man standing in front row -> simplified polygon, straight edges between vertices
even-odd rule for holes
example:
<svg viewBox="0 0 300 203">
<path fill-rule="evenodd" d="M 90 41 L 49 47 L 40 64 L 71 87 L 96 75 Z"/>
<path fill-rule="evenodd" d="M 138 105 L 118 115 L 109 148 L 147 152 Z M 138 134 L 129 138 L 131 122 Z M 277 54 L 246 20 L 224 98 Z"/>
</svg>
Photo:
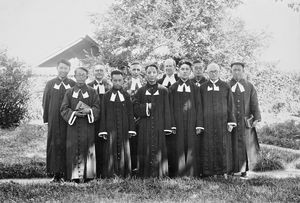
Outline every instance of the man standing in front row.
<svg viewBox="0 0 300 203">
<path fill-rule="evenodd" d="M 222 175 L 227 179 L 227 174 L 232 171 L 232 158 L 231 135 L 232 128 L 236 126 L 236 122 L 234 114 L 234 109 L 233 96 L 229 85 L 225 82 L 219 79 L 220 68 L 217 64 L 213 63 L 208 65 L 207 70 L 209 76 L 209 80 L 200 86 L 200 93 L 202 105 L 203 117 L 199 127 L 204 127 L 203 142 L 203 147 L 201 151 L 202 160 L 203 160 L 202 172 L 203 176 Z"/>
<path fill-rule="evenodd" d="M 246 177 L 246 172 L 250 169 L 255 165 L 259 149 L 259 145 L 255 128 L 257 123 L 261 121 L 261 116 L 258 103 L 257 93 L 253 85 L 248 81 L 244 77 L 244 64 L 237 62 L 231 64 L 232 74 L 233 78 L 229 82 L 231 89 L 233 93 L 235 106 L 235 116 L 237 120 L 237 127 L 233 131 L 232 139 L 233 155 L 233 173 L 240 173 L 241 177 Z"/>
<path fill-rule="evenodd" d="M 99 97 L 94 89 L 86 85 L 85 81 L 88 77 L 88 70 L 82 67 L 80 67 L 75 70 L 75 78 L 77 82 L 75 86 L 67 91 L 64 97 L 60 110 L 62 116 L 67 123 L 68 121 L 66 148 L 66 167 L 67 165 L 66 176 L 67 180 L 78 182 L 81 182 L 96 178 L 96 167 L 95 144 L 95 121 L 97 121 L 99 117 L 100 105 Z"/>
<path fill-rule="evenodd" d="M 57 68 L 58 76 L 55 78 L 47 82 L 44 92 L 43 97 L 43 119 L 44 123 L 48 123 L 48 131 L 46 155 L 46 159 L 47 173 L 54 176 L 52 182 L 60 182 L 65 179 L 66 169 L 66 143 L 67 123 L 63 119 L 60 114 L 60 107 L 65 93 L 67 89 L 69 89 L 75 85 L 75 82 L 67 77 L 68 73 L 69 73 L 71 64 L 67 60 L 61 59 L 57 64 Z"/>
<path fill-rule="evenodd" d="M 94 74 L 95 80 L 88 84 L 90 86 L 97 91 L 100 101 L 101 104 L 103 96 L 111 87 L 111 86 L 105 78 L 105 72 L 106 74 L 105 66 L 103 65 L 96 65 L 94 68 Z M 97 176 L 98 178 L 103 175 L 104 165 L 104 151 L 105 153 L 104 147 L 104 143 L 103 139 L 99 138 L 98 135 L 100 124 L 101 123 L 97 122 L 95 124 L 95 138 L 96 158 L 96 166 Z"/>
</svg>

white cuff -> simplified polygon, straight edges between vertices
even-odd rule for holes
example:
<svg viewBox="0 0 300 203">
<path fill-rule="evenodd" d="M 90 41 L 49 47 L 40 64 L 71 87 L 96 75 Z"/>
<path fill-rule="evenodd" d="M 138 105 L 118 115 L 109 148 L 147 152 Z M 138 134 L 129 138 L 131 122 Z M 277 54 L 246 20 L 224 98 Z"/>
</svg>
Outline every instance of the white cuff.
<svg viewBox="0 0 300 203">
<path fill-rule="evenodd" d="M 164 132 L 168 133 L 172 133 L 172 130 L 164 130 Z"/>
<path fill-rule="evenodd" d="M 231 125 L 234 127 L 238 126 L 237 125 L 237 124 L 233 122 L 229 122 L 226 124 Z"/>
<path fill-rule="evenodd" d="M 171 130 L 176 130 L 176 127 L 171 127 Z"/>
<path fill-rule="evenodd" d="M 149 103 L 146 103 L 146 115 L 149 116 L 150 116 L 149 107 Z"/>
<path fill-rule="evenodd" d="M 74 125 L 73 124 L 75 121 L 77 117 L 75 116 L 75 112 L 74 110 L 70 117 L 68 121 L 69 126 L 70 125 Z"/>
<path fill-rule="evenodd" d="M 198 129 L 204 130 L 204 128 L 202 127 L 196 127 L 196 131 Z"/>
<path fill-rule="evenodd" d="M 94 118 L 92 109 L 90 109 L 90 111 L 91 113 L 87 115 L 88 117 L 88 119 L 89 123 L 93 123 L 94 122 Z"/>
<path fill-rule="evenodd" d="M 99 138 L 100 137 L 103 137 L 103 135 L 107 135 L 109 133 L 105 132 L 102 132 L 98 133 Z"/>
<path fill-rule="evenodd" d="M 132 136 L 136 136 L 136 132 L 134 131 L 129 131 L 127 132 L 134 135 Z"/>
</svg>

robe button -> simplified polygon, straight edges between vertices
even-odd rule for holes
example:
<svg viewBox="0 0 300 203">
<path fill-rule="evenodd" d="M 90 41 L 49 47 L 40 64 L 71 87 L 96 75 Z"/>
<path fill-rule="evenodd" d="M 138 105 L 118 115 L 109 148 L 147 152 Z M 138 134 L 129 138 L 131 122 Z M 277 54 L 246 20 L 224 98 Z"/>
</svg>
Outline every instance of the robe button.
<svg viewBox="0 0 300 203">
<path fill-rule="evenodd" d="M 241 100 L 237 100 L 238 104 L 240 101 Z"/>
</svg>

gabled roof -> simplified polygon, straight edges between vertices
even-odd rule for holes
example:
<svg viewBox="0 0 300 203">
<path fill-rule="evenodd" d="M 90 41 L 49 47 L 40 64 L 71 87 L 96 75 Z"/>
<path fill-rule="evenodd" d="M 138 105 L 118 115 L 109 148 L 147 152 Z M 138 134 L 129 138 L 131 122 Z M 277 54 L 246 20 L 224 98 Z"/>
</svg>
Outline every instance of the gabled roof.
<svg viewBox="0 0 300 203">
<path fill-rule="evenodd" d="M 73 58 L 84 59 L 88 56 L 98 56 L 99 52 L 99 46 L 97 42 L 87 35 L 84 37 L 82 37 L 76 41 L 68 45 L 64 48 L 58 51 L 47 58 L 38 65 L 38 67 L 54 67 L 56 66 L 58 61 L 62 59 L 64 59 L 69 60 Z"/>
</svg>

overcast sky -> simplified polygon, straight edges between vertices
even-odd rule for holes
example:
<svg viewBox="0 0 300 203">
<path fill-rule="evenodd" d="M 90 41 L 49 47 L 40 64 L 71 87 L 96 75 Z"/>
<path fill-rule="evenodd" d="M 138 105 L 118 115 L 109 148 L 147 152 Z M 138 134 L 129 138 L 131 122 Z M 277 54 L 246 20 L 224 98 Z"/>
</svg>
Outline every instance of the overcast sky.
<svg viewBox="0 0 300 203">
<path fill-rule="evenodd" d="M 31 65 L 35 65 L 50 55 L 57 50 L 87 34 L 92 35 L 93 31 L 93 27 L 90 22 L 89 14 L 96 12 L 104 12 L 112 1 L 106 0 L 0 0 L 0 48 L 7 48 L 11 56 L 18 57 Z M 275 2 L 275 0 L 245 0 L 245 4 L 239 7 L 234 14 L 245 20 L 248 31 L 255 31 L 264 30 L 271 34 L 270 47 L 264 51 L 261 57 L 266 60 L 271 61 L 279 61 L 279 67 L 289 70 L 295 69 L 300 70 L 300 12 L 295 12 L 288 8 L 286 4 L 281 2 Z"/>
</svg>

